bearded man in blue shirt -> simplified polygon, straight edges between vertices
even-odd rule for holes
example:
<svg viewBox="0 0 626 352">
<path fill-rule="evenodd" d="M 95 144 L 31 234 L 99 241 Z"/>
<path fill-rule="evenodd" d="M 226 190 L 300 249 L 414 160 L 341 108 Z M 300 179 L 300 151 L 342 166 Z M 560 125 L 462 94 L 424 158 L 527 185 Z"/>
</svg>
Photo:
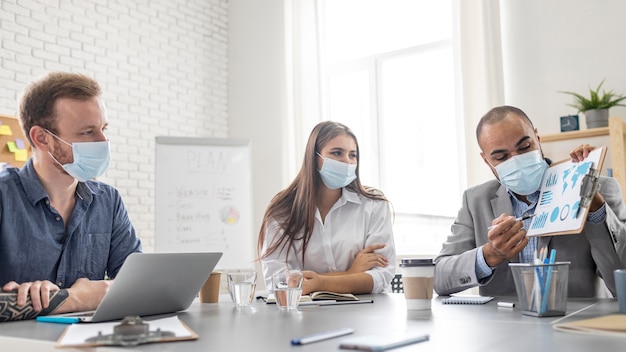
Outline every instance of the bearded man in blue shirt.
<svg viewBox="0 0 626 352">
<path fill-rule="evenodd" d="M 4 292 L 15 292 L 12 305 L 3 305 L 11 309 L 0 310 L 0 321 L 26 319 L 42 314 L 90 310 L 95 309 L 106 292 L 111 281 L 105 279 L 114 278 L 128 255 L 134 252 L 141 252 L 141 245 L 118 191 L 110 185 L 94 180 L 106 171 L 110 160 L 109 142 L 105 135 L 108 123 L 100 87 L 96 81 L 82 74 L 55 72 L 47 75 L 27 87 L 19 104 L 19 122 L 32 148 L 32 156 L 21 169 L 9 168 L 0 172 L 0 286 Z"/>
</svg>

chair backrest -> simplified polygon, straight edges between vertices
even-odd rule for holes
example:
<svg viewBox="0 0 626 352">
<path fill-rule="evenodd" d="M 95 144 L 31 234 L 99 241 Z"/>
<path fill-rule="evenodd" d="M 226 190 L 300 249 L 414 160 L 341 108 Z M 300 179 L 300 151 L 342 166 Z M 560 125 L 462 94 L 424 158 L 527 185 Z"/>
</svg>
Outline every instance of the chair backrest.
<svg viewBox="0 0 626 352">
<path fill-rule="evenodd" d="M 396 274 L 392 280 L 391 282 L 392 292 L 395 293 L 403 293 L 403 286 L 401 276 L 401 274 Z"/>
</svg>

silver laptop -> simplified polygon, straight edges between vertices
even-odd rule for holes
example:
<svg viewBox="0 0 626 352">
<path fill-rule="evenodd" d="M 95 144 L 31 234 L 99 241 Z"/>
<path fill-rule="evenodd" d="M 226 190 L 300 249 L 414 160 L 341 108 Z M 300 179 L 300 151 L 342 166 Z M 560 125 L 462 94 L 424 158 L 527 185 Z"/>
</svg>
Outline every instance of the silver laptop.
<svg viewBox="0 0 626 352">
<path fill-rule="evenodd" d="M 128 256 L 111 286 L 95 311 L 63 314 L 64 317 L 76 317 L 85 322 L 98 322 L 123 319 L 125 316 L 134 315 L 142 316 L 177 312 L 188 308 L 222 256 L 221 252 L 209 252 L 205 253 L 134 253 Z"/>
</svg>

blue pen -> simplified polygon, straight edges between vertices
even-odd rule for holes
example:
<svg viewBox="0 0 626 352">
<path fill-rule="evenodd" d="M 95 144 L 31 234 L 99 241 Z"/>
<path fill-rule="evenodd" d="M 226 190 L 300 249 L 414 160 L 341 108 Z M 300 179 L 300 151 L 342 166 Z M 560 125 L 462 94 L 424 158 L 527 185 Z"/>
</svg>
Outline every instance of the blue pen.
<svg viewBox="0 0 626 352">
<path fill-rule="evenodd" d="M 80 322 L 80 319 L 76 317 L 66 316 L 37 316 L 36 319 L 39 322 L 60 323 L 58 324 L 72 324 Z"/>
<path fill-rule="evenodd" d="M 548 266 L 548 271 L 546 275 L 545 283 L 543 293 L 541 309 L 540 313 L 544 314 L 547 310 L 547 306 L 550 287 L 550 283 L 553 269 L 553 265 L 549 265 L 551 266 Z M 550 255 L 548 263 L 550 264 L 554 264 L 555 262 L 556 250 L 552 249 L 550 253 Z"/>
</svg>

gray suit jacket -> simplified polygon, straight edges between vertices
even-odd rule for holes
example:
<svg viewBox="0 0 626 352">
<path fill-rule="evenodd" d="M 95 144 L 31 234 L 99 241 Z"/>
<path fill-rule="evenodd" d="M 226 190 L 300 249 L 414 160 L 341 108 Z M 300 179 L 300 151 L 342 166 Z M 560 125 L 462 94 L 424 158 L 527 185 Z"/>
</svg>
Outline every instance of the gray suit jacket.
<svg viewBox="0 0 626 352">
<path fill-rule="evenodd" d="M 436 257 L 435 282 L 435 291 L 440 295 L 447 295 L 473 287 L 478 286 L 480 294 L 498 296 L 507 295 L 516 296 L 514 282 L 507 261 L 497 266 L 491 276 L 479 282 L 476 275 L 476 249 L 488 242 L 487 229 L 495 218 L 503 213 L 513 214 L 512 204 L 506 189 L 495 179 L 469 189 L 464 192 L 462 206 L 451 228 L 451 233 L 443 245 L 440 254 Z M 599 224 L 586 223 L 581 234 L 540 237 L 538 247 L 542 247 L 547 243 L 550 249 L 557 249 L 556 261 L 570 261 L 568 297 L 595 297 L 595 284 L 597 276 L 602 277 L 611 292 L 615 297 L 614 269 L 626 268 L 626 211 L 619 184 L 613 178 L 601 177 L 600 181 L 601 185 L 600 191 L 606 202 L 606 220 Z"/>
</svg>

